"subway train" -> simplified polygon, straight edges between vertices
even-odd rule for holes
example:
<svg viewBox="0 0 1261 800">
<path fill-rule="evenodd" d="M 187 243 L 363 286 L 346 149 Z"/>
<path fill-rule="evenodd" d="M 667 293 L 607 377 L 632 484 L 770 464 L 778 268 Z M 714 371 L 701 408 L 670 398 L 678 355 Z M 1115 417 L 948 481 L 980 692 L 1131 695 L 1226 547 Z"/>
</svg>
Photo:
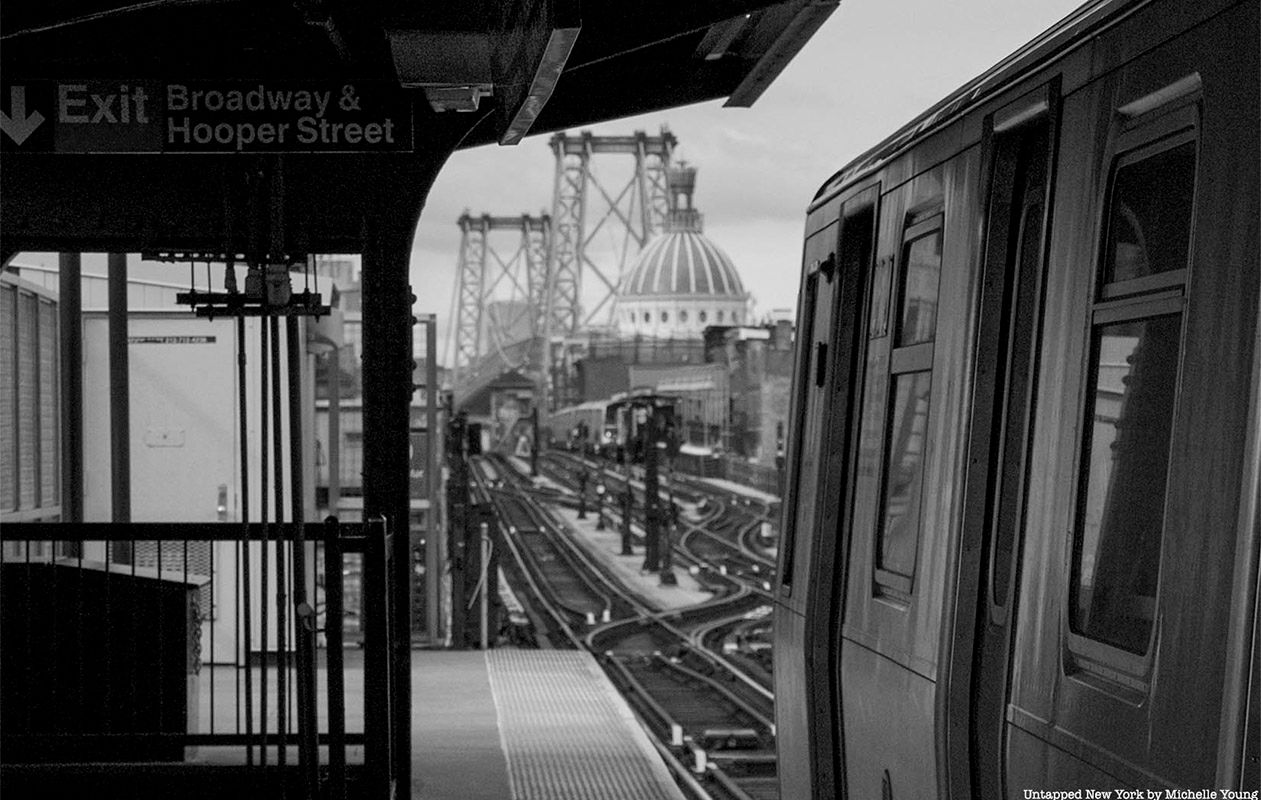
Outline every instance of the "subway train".
<svg viewBox="0 0 1261 800">
<path fill-rule="evenodd" d="M 609 400 L 593 400 L 576 405 L 559 408 L 547 413 L 544 424 L 554 445 L 592 454 L 598 454 L 601 448 L 612 443 L 612 434 L 605 421 L 606 408 Z"/>
<path fill-rule="evenodd" d="M 936 105 L 828 179 L 807 209 L 794 374 L 793 409 L 775 614 L 774 675 L 782 798 L 1019 798 L 1065 796 L 1219 797 L 1257 796 L 1261 686 L 1257 587 L 1261 493 L 1261 355 L 1258 173 L 1260 168 L 1258 0 L 1105 0 L 1085 5 L 1043 35 Z"/>
<path fill-rule="evenodd" d="M 555 410 L 548 415 L 546 423 L 552 434 L 554 442 L 563 442 L 566 448 L 600 456 L 621 463 L 630 449 L 633 462 L 642 461 L 642 452 L 636 449 L 650 415 L 658 415 L 662 433 L 667 439 L 672 456 L 677 449 L 678 443 L 675 439 L 675 411 L 678 398 L 659 394 L 648 387 L 625 392 L 620 392 L 607 399 L 589 401 Z"/>
</svg>

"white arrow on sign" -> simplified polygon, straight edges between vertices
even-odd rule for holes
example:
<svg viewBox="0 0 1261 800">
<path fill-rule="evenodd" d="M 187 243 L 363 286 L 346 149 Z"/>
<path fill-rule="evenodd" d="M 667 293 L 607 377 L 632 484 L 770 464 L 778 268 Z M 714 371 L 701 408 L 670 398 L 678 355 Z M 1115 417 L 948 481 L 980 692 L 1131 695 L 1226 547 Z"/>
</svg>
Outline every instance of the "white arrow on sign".
<svg viewBox="0 0 1261 800">
<path fill-rule="evenodd" d="M 11 86 L 11 115 L 0 110 L 0 129 L 10 137 L 17 145 L 21 145 L 45 119 L 43 115 L 36 111 L 27 116 L 25 86 Z"/>
</svg>

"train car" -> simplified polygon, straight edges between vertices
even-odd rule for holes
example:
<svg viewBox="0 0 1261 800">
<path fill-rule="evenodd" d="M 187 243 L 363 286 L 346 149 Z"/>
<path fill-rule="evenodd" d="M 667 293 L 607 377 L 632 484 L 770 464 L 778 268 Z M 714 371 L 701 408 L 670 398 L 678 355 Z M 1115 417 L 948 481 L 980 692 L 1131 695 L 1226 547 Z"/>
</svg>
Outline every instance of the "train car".
<svg viewBox="0 0 1261 800">
<path fill-rule="evenodd" d="M 552 441 L 567 449 L 588 453 L 595 453 L 605 444 L 607 439 L 604 422 L 607 400 L 595 400 L 554 410 L 547 415 L 545 424 Z"/>
<path fill-rule="evenodd" d="M 619 463 L 641 463 L 644 459 L 648 435 L 655 435 L 659 447 L 664 448 L 672 458 L 678 452 L 679 440 L 676 423 L 677 397 L 659 394 L 650 389 L 638 389 L 610 399 L 605 408 L 605 430 L 612 448 L 606 455 Z M 651 430 L 655 423 L 655 433 Z"/>
<path fill-rule="evenodd" d="M 782 798 L 1026 798 L 1057 791 L 1155 790 L 1160 797 L 1226 797 L 1222 789 L 1258 790 L 1259 639 L 1257 585 L 1261 489 L 1261 331 L 1259 327 L 1259 0 L 1106 0 L 1092 2 L 844 168 L 824 184 L 807 211 L 788 466 L 775 616 L 774 670 Z"/>
</svg>

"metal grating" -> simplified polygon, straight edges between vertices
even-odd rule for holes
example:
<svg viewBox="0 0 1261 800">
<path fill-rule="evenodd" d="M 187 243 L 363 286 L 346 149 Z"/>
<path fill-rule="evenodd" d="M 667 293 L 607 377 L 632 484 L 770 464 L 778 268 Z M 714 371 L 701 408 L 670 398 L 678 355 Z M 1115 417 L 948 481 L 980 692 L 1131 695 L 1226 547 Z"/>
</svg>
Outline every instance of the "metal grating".
<svg viewBox="0 0 1261 800">
<path fill-rule="evenodd" d="M 487 663 L 514 800 L 680 800 L 682 796 L 623 699 L 617 694 L 589 652 L 504 650 L 487 652 Z"/>
</svg>

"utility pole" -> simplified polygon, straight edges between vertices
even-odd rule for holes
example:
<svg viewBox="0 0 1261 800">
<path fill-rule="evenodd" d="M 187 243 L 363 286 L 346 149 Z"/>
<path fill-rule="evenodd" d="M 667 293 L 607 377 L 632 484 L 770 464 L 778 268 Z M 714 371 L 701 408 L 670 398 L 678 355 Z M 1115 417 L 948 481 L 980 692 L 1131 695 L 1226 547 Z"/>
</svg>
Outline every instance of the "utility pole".
<svg viewBox="0 0 1261 800">
<path fill-rule="evenodd" d="M 622 542 L 621 555 L 628 556 L 633 555 L 632 548 L 632 535 L 631 526 L 633 502 L 633 494 L 628 475 L 626 483 L 626 491 L 621 495 L 622 517 Z"/>
<path fill-rule="evenodd" d="M 672 486 L 669 486 L 669 493 L 668 508 L 663 516 L 661 566 L 659 576 L 661 585 L 672 586 L 678 582 L 672 568 L 673 544 L 673 537 L 677 529 L 678 512 L 673 499 Z"/>
<path fill-rule="evenodd" d="M 469 473 L 465 450 L 468 431 L 466 412 L 460 412 L 449 421 L 446 452 L 448 457 L 449 475 L 447 485 L 448 527 L 448 550 L 451 567 L 451 645 L 456 648 L 466 647 L 465 569 L 466 565 L 465 533 L 469 518 Z"/>
<path fill-rule="evenodd" d="M 636 415 L 644 419 L 640 431 L 645 471 L 645 503 L 646 541 L 644 571 L 657 572 L 660 568 L 660 541 L 658 453 L 655 418 L 655 410 L 650 404 L 635 410 Z"/>
<path fill-rule="evenodd" d="M 532 440 L 530 466 L 530 473 L 531 477 L 538 477 L 539 434 L 539 407 L 538 403 L 540 398 L 536 396 L 535 401 L 535 405 L 532 411 Z"/>
<path fill-rule="evenodd" d="M 588 480 L 588 475 L 585 467 L 577 474 L 578 490 L 578 519 L 586 519 L 586 491 Z"/>
<path fill-rule="evenodd" d="M 595 488 L 597 499 L 597 519 L 596 530 L 606 530 L 604 518 L 604 501 L 606 489 L 602 476 L 600 477 Z"/>
</svg>

